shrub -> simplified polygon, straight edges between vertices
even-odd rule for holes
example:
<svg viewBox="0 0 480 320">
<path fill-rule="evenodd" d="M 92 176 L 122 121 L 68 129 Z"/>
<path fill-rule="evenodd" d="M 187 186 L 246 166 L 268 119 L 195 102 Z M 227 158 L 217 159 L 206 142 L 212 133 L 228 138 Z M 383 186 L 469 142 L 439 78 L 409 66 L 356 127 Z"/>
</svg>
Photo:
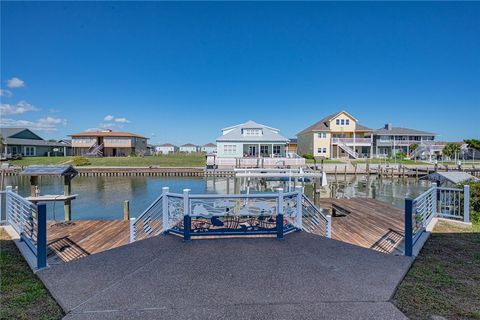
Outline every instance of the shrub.
<svg viewBox="0 0 480 320">
<path fill-rule="evenodd" d="M 311 154 L 307 154 L 309 153 L 305 154 L 304 153 L 303 158 L 308 159 L 314 159 L 314 156 Z"/>
<path fill-rule="evenodd" d="M 88 158 L 80 156 L 77 156 L 73 158 L 72 163 L 75 166 L 86 166 L 91 164 L 91 163 Z"/>
</svg>

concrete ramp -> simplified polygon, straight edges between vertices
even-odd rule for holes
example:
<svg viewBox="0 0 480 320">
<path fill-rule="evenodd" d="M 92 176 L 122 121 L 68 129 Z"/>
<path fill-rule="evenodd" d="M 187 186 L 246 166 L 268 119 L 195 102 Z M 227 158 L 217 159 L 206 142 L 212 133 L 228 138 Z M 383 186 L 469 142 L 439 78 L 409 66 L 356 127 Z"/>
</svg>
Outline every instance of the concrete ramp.
<svg viewBox="0 0 480 320">
<path fill-rule="evenodd" d="M 57 265 L 37 273 L 67 314 L 66 319 L 132 319 L 141 318 L 176 319 L 236 319 L 240 318 L 263 319 L 407 319 L 388 301 L 411 264 L 411 259 L 401 256 L 387 255 L 341 242 L 298 231 L 284 240 L 262 238 L 201 240 L 186 242 L 171 236 L 159 236 L 107 251 L 65 264 Z"/>
</svg>

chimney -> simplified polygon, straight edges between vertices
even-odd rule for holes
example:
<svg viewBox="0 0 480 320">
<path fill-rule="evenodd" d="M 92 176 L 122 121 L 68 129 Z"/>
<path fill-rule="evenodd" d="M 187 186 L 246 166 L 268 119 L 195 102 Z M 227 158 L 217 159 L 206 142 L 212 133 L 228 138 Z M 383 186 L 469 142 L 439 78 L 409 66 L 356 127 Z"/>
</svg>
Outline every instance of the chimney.
<svg viewBox="0 0 480 320">
<path fill-rule="evenodd" d="M 384 128 L 389 131 L 393 130 L 392 129 L 392 124 L 390 123 L 386 124 L 385 124 Z"/>
</svg>

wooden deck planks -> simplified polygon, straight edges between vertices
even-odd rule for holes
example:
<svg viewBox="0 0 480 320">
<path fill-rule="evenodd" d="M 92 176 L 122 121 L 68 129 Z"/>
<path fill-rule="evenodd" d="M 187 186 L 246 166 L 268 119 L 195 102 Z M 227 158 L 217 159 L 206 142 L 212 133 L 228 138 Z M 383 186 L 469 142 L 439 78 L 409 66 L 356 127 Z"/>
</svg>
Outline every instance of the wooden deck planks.
<svg viewBox="0 0 480 320">
<path fill-rule="evenodd" d="M 321 207 L 330 207 L 334 203 L 339 206 L 348 209 L 351 213 L 342 217 L 332 217 L 332 238 L 338 240 L 387 253 L 393 253 L 403 239 L 404 227 L 403 211 L 387 203 L 372 199 L 361 198 L 345 199 L 335 199 L 327 198 L 319 200 Z M 129 221 L 113 220 L 78 220 L 67 224 L 48 222 L 47 237 L 49 245 L 49 261 L 67 262 L 124 245 L 129 242 Z"/>
<path fill-rule="evenodd" d="M 393 252 L 400 246 L 403 239 L 404 229 L 404 211 L 387 203 L 372 199 L 363 198 L 343 199 L 334 199 L 328 198 L 319 200 L 322 207 L 329 207 L 334 203 L 351 211 L 351 213 L 341 217 L 332 217 L 332 238 L 338 240 L 384 252 Z"/>
<path fill-rule="evenodd" d="M 48 222 L 47 229 L 47 240 L 49 244 L 49 259 L 60 261 L 68 262 L 87 255 L 97 253 L 127 244 L 129 241 L 129 222 L 118 220 L 79 220 L 66 224 L 60 223 Z"/>
</svg>

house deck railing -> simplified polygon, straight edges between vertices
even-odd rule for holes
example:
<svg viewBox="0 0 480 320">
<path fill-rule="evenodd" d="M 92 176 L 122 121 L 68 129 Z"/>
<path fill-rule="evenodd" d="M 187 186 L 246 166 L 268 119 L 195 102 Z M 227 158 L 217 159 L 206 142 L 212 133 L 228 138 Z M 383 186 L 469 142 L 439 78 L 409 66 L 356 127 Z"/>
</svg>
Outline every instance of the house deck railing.
<svg viewBox="0 0 480 320">
<path fill-rule="evenodd" d="M 412 256 L 414 248 L 421 236 L 426 230 L 431 221 L 437 217 L 461 221 L 466 223 L 470 222 L 469 212 L 470 200 L 470 190 L 468 185 L 464 185 L 463 189 L 459 188 L 449 188 L 439 187 L 434 183 L 431 188 L 414 199 L 405 199 L 405 255 Z"/>
<path fill-rule="evenodd" d="M 274 235 L 278 238 L 283 238 L 286 233 L 303 229 L 307 231 L 328 237 L 331 233 L 331 221 L 324 212 L 315 207 L 304 195 L 302 187 L 297 187 L 294 192 L 285 192 L 281 189 L 276 193 L 221 195 L 223 194 L 190 194 L 190 189 L 185 189 L 182 194 L 171 193 L 168 188 L 163 188 L 162 193 L 138 218 L 131 218 L 130 238 L 131 242 L 143 239 L 163 233 L 169 233 L 181 236 L 186 240 L 199 236 L 266 235 Z"/>
<path fill-rule="evenodd" d="M 7 224 L 11 226 L 19 236 L 21 241 L 25 244 L 29 251 L 33 254 L 35 261 L 32 261 L 36 269 L 46 268 L 47 264 L 47 248 L 46 225 L 46 204 L 40 204 L 36 205 L 25 199 L 13 191 L 11 187 L 7 187 L 5 191 L 2 191 L 2 198 L 5 199 L 6 203 L 4 208 L 6 211 L 5 215 Z M 24 257 L 28 260 L 28 257 Z"/>
</svg>

